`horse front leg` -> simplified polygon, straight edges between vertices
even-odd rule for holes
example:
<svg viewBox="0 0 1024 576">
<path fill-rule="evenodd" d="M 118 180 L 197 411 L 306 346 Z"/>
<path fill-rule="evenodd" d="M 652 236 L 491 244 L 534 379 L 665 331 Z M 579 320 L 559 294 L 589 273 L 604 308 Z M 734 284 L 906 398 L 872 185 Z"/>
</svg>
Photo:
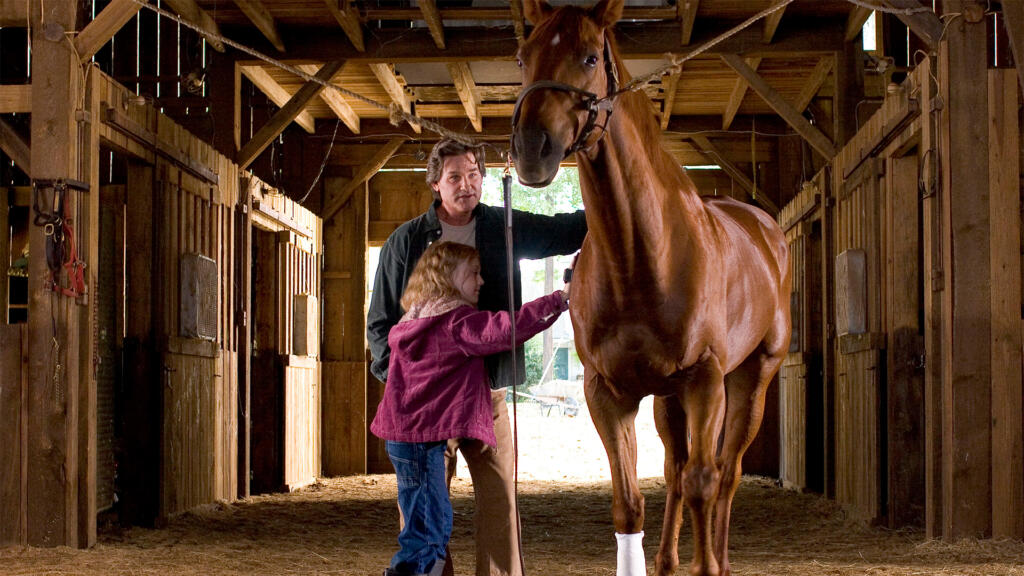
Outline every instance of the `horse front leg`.
<svg viewBox="0 0 1024 576">
<path fill-rule="evenodd" d="M 686 412 L 690 441 L 690 453 L 682 474 L 682 491 L 691 512 L 694 540 L 694 554 L 690 570 L 692 576 L 720 576 L 720 567 L 712 549 L 711 526 L 713 508 L 718 496 L 720 476 L 715 457 L 717 443 L 725 414 L 725 395 L 724 378 L 718 358 L 709 350 L 684 378 L 681 394 L 683 408 Z"/>
<path fill-rule="evenodd" d="M 664 473 L 666 488 L 666 503 L 659 550 L 655 560 L 656 574 L 662 576 L 674 574 L 679 564 L 678 544 L 680 531 L 683 523 L 682 470 L 688 459 L 688 438 L 686 415 L 677 397 L 654 397 L 654 418 L 657 431 L 665 449 Z"/>
<path fill-rule="evenodd" d="M 617 576 L 646 576 L 646 563 L 642 546 L 644 518 L 644 498 L 639 490 L 636 469 L 637 450 L 635 428 L 635 419 L 639 405 L 639 399 L 614 396 L 603 378 L 591 369 L 585 367 L 585 391 L 590 414 L 607 453 L 611 471 L 613 494 L 613 523 L 616 531 L 617 549 Z"/>
</svg>

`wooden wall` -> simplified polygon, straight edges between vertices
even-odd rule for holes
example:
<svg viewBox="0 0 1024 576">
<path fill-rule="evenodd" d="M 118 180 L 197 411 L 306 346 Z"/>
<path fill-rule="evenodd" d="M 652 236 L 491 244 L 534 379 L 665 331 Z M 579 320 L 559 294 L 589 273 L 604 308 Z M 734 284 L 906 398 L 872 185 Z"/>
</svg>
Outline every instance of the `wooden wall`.
<svg viewBox="0 0 1024 576">
<path fill-rule="evenodd" d="M 26 544 L 27 482 L 27 458 L 24 429 L 27 425 L 28 376 L 27 371 L 27 330 L 25 325 L 4 325 L 0 322 L 0 447 L 0 501 L 3 505 L 0 509 L 0 546 Z"/>
</svg>

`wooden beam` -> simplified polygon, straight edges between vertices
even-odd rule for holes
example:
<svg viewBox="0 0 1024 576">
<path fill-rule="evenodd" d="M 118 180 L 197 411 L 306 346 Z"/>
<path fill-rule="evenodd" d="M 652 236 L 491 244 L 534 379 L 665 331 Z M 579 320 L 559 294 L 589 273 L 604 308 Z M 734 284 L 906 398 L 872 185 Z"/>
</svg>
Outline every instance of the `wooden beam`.
<svg viewBox="0 0 1024 576">
<path fill-rule="evenodd" d="M 32 110 L 32 84 L 12 84 L 10 85 L 0 85 L 0 114 L 17 113 L 30 113 Z"/>
<path fill-rule="evenodd" d="M 78 547 L 79 444 L 79 340 L 80 318 L 73 299 L 55 294 L 48 282 L 49 270 L 45 258 L 33 257 L 29 259 L 28 362 L 29 384 L 27 440 L 27 543 L 32 546 L 47 547 L 63 546 Z M 80 179 L 79 168 L 80 139 L 73 106 L 79 100 L 82 89 L 79 63 L 66 43 L 46 39 L 47 30 L 53 27 L 65 30 L 75 30 L 79 2 L 46 3 L 43 11 L 39 2 L 34 2 L 31 12 L 32 80 L 47 89 L 37 91 L 32 103 L 31 158 L 34 180 Z M 48 238 L 42 226 L 29 226 L 30 255 L 46 254 Z M 70 189 L 65 196 L 66 206 L 74 215 L 84 194 Z M 42 191 L 44 206 L 52 202 L 53 190 L 47 188 Z"/>
<path fill-rule="evenodd" d="M 737 79 L 723 113 L 722 124 L 722 129 L 725 130 L 729 129 L 748 90 L 749 84 L 742 76 Z M 760 64 L 762 57 L 746 57 L 745 62 L 752 70 L 756 71 Z"/>
<path fill-rule="evenodd" d="M 441 49 L 445 49 L 444 26 L 441 16 L 436 4 L 435 0 L 419 0 L 419 7 L 437 48 Z"/>
<path fill-rule="evenodd" d="M 27 175 L 31 176 L 31 153 L 29 145 L 20 136 L 3 118 L 0 118 L 0 149 Z"/>
<path fill-rule="evenodd" d="M 847 19 L 846 29 L 844 37 L 846 41 L 851 41 L 861 33 L 864 25 L 873 12 L 873 10 L 856 4 L 851 11 Z"/>
<path fill-rule="evenodd" d="M 942 172 L 941 187 L 943 214 L 943 284 L 942 393 L 943 399 L 942 445 L 943 539 L 950 541 L 991 534 L 992 508 L 992 431 L 991 294 L 1000 287 L 992 286 L 990 244 L 993 234 L 990 210 L 988 98 L 987 86 L 987 34 L 985 22 L 971 23 L 958 17 L 949 24 L 939 51 L 940 96 L 947 105 L 940 111 Z M 970 1 L 948 0 L 942 4 L 945 10 L 959 13 Z"/>
<path fill-rule="evenodd" d="M 74 45 L 80 61 L 84 62 L 88 60 L 101 48 L 141 9 L 142 5 L 132 0 L 113 0 L 74 38 Z"/>
<path fill-rule="evenodd" d="M 662 78 L 662 89 L 663 97 L 660 124 L 663 131 L 667 129 L 671 118 L 679 82 L 682 70 L 682 65 L 676 71 L 667 75 Z"/>
<path fill-rule="evenodd" d="M 758 204 L 773 216 L 779 214 L 779 208 L 765 194 L 754 196 L 754 185 L 750 178 L 740 169 L 726 158 L 725 154 L 720 150 L 706 137 L 702 135 L 694 135 L 690 138 L 703 154 L 719 166 Z"/>
<path fill-rule="evenodd" d="M 406 138 L 394 138 L 381 147 L 374 156 L 356 171 L 353 177 L 324 209 L 322 218 L 325 222 L 331 219 L 350 199 L 354 191 L 382 168 L 404 142 Z"/>
<path fill-rule="evenodd" d="M 276 22 L 261 0 L 233 0 L 238 7 L 271 43 L 279 52 L 285 52 L 285 47 L 278 31 Z"/>
<path fill-rule="evenodd" d="M 354 7 L 351 0 L 324 0 L 329 10 L 336 20 L 355 49 L 359 52 L 364 52 L 365 48 L 363 28 L 359 18 L 358 8 Z"/>
<path fill-rule="evenodd" d="M 782 8 L 766 16 L 763 23 L 763 36 L 762 38 L 764 43 L 771 43 L 784 15 L 786 8 Z M 772 6 L 776 6 L 785 2 L 787 0 L 774 0 Z"/>
<path fill-rule="evenodd" d="M 806 120 L 802 115 L 783 99 L 781 95 L 744 62 L 743 58 L 735 54 L 722 54 L 721 58 L 748 82 L 751 88 L 761 96 L 769 105 L 778 114 L 820 153 L 827 159 L 831 160 L 836 154 L 835 146 L 828 138 Z"/>
<path fill-rule="evenodd" d="M 1018 89 L 1014 71 L 1007 69 L 989 70 L 989 155 L 991 239 L 991 286 L 1000 288 L 993 289 L 991 314 L 992 382 L 992 537 L 1020 540 L 1024 536 L 1024 438 L 1022 388 L 1022 339 L 1020 314 L 1021 288 L 1020 238 L 1019 153 Z"/>
<path fill-rule="evenodd" d="M 260 66 L 242 66 L 241 71 L 254 85 L 279 107 L 284 107 L 293 96 L 277 82 Z M 294 120 L 309 133 L 315 133 L 314 118 L 307 112 L 301 112 Z"/>
<path fill-rule="evenodd" d="M 795 104 L 795 109 L 801 113 L 807 108 L 811 101 L 818 92 L 828 77 L 833 67 L 835 59 L 831 57 L 823 57 L 819 61 L 814 70 L 802 87 Z"/>
<path fill-rule="evenodd" d="M 225 52 L 225 47 L 223 43 L 210 35 L 220 36 L 221 34 L 218 26 L 216 22 L 210 14 L 198 6 L 195 0 L 165 0 L 165 3 L 169 6 L 184 19 L 194 24 L 203 31 L 207 41 L 213 49 L 221 53 Z"/>
<path fill-rule="evenodd" d="M 929 9 L 928 11 L 915 12 L 911 14 L 897 13 L 897 18 L 902 22 L 907 25 L 909 29 L 932 49 L 936 49 L 943 34 L 943 25 L 936 14 Z M 918 0 L 884 0 L 884 3 L 893 8 L 905 9 L 927 8 Z"/>
<path fill-rule="evenodd" d="M 689 45 L 691 41 L 693 31 L 699 5 L 699 0 L 678 0 L 676 4 L 676 18 L 679 23 L 680 31 L 680 45 Z"/>
<path fill-rule="evenodd" d="M 318 95 L 324 101 L 353 134 L 360 134 L 360 118 L 357 113 L 353 110 L 341 93 L 335 90 L 326 88 Z M 304 64 L 296 66 L 301 70 L 311 75 L 315 75 L 319 69 L 314 65 L 310 64 Z"/>
<path fill-rule="evenodd" d="M 25 27 L 28 20 L 28 3 L 21 1 L 5 1 L 0 6 L 0 27 Z"/>
<path fill-rule="evenodd" d="M 1018 80 L 1023 91 L 1024 89 L 1024 2 L 1004 2 L 1002 8 L 1003 17 L 1002 21 L 1010 41 L 1010 45 L 1017 72 Z"/>
<path fill-rule="evenodd" d="M 446 65 L 455 85 L 467 116 L 477 132 L 482 132 L 482 121 L 480 109 L 480 99 L 468 62 L 453 62 Z"/>
<path fill-rule="evenodd" d="M 287 103 L 281 107 L 238 153 L 236 161 L 240 169 L 246 168 L 302 111 L 310 100 L 322 92 L 324 86 L 319 82 L 311 80 L 305 83 Z M 314 78 L 322 82 L 329 82 L 345 62 L 337 59 L 322 66 Z"/>
<path fill-rule="evenodd" d="M 409 95 L 405 89 L 404 82 L 398 78 L 395 72 L 393 64 L 375 63 L 368 66 L 394 102 L 406 113 L 411 113 L 412 103 Z M 422 128 L 419 124 L 409 121 L 410 125 L 416 133 L 421 133 Z"/>
<path fill-rule="evenodd" d="M 523 12 L 522 0 L 510 0 L 509 3 L 513 27 L 516 35 L 517 43 L 521 46 L 525 41 L 525 28 Z"/>
</svg>

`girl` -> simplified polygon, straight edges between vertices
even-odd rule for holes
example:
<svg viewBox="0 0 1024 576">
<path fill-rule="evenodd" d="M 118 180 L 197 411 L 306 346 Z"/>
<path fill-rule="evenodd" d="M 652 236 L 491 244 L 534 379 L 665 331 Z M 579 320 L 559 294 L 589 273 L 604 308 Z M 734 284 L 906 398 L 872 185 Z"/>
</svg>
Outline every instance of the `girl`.
<svg viewBox="0 0 1024 576">
<path fill-rule="evenodd" d="M 405 522 L 398 538 L 400 546 L 384 576 L 441 575 L 452 526 L 452 510 L 445 481 L 444 452 L 448 438 L 474 438 L 495 446 L 491 402 L 483 356 L 510 349 L 510 314 L 476 310 L 482 280 L 477 249 L 453 242 L 437 242 L 429 247 L 417 263 L 400 302 L 406 313 L 388 335 L 391 352 L 386 388 L 370 431 L 386 441 L 387 451 L 396 471 L 399 503 Z M 517 346 L 550 326 L 567 307 L 568 285 L 563 289 L 525 304 L 515 315 Z"/>
</svg>

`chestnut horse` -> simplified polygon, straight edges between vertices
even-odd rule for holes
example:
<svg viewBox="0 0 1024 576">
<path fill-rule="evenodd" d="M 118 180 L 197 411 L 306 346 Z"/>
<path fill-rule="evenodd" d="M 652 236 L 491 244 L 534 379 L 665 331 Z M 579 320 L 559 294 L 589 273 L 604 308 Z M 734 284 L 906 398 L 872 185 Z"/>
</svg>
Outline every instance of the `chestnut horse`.
<svg viewBox="0 0 1024 576">
<path fill-rule="evenodd" d="M 729 574 L 727 543 L 731 503 L 741 478 L 741 458 L 760 428 L 767 388 L 787 352 L 790 338 L 789 298 L 791 285 L 787 244 L 778 223 L 760 209 L 731 199 L 702 197 L 675 159 L 660 147 L 661 134 L 648 98 L 640 92 L 614 93 L 627 72 L 616 50 L 611 28 L 622 15 L 623 0 L 603 0 L 591 9 L 569 6 L 553 8 L 543 0 L 527 0 L 524 13 L 536 26 L 517 54 L 525 85 L 514 111 L 512 153 L 521 183 L 538 188 L 551 183 L 564 157 L 575 152 L 589 229 L 572 278 L 570 306 L 576 345 L 585 370 L 585 391 L 591 415 L 609 457 L 613 486 L 613 519 L 618 541 L 618 576 L 647 574 L 643 550 L 644 501 L 636 477 L 637 449 L 634 422 L 641 398 L 655 394 L 655 424 L 665 446 L 666 511 L 655 573 L 672 575 L 679 564 L 678 541 L 684 500 L 690 509 L 695 539 L 691 574 Z"/>
</svg>

